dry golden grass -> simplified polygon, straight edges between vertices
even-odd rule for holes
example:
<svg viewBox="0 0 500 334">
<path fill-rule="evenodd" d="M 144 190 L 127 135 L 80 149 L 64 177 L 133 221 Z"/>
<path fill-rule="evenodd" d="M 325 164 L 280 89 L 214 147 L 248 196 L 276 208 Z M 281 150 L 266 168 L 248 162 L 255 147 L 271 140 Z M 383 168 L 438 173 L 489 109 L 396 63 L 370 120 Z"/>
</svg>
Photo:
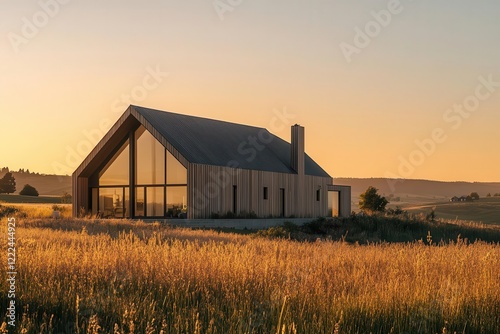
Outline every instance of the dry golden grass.
<svg viewBox="0 0 500 334">
<path fill-rule="evenodd" d="M 71 218 L 72 215 L 71 204 L 38 204 L 30 203 L 32 204 L 12 203 L 4 204 L 4 206 L 10 206 L 18 209 L 23 217 L 28 218 L 51 218 L 55 208 L 59 213 L 61 218 Z"/>
<path fill-rule="evenodd" d="M 300 243 L 286 240 L 270 240 L 241 235 L 163 227 L 158 224 L 133 223 L 124 221 L 64 220 L 28 220 L 20 223 L 17 232 L 18 302 L 20 306 L 17 332 L 36 333 L 340 333 L 454 333 L 497 333 L 500 329 L 500 245 L 484 243 L 466 244 L 462 242 L 443 246 L 427 246 L 423 244 L 379 244 L 360 246 L 337 242 Z M 6 302 L 7 284 L 3 278 L 0 284 L 3 306 Z M 6 241 L 2 245 L 2 263 L 6 263 Z M 2 236 L 6 231 L 6 224 L 2 224 Z M 1 315 L 0 323 L 7 320 Z"/>
</svg>

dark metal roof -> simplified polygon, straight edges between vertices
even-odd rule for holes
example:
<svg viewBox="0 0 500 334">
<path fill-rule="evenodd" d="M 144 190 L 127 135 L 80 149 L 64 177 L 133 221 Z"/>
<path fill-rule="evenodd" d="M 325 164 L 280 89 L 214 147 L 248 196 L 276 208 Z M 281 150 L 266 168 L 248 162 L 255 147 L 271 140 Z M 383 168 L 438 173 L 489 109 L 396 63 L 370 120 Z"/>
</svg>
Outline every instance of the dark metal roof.
<svg viewBox="0 0 500 334">
<path fill-rule="evenodd" d="M 173 146 L 191 163 L 221 166 L 227 166 L 247 169 L 286 173 L 294 173 L 290 163 L 290 144 L 263 128 L 256 127 L 162 111 L 135 106 L 131 106 L 140 114 Z M 320 166 L 306 154 L 305 159 L 305 174 L 314 176 L 331 177 Z M 256 145 L 250 142 L 257 139 Z"/>
</svg>

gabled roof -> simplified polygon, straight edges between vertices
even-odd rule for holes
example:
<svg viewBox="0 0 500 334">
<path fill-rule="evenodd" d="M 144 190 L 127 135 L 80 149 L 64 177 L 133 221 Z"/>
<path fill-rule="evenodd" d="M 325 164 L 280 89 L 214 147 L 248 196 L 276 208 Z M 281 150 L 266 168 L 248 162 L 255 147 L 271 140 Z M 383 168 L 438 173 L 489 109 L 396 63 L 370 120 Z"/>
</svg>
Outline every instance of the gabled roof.
<svg viewBox="0 0 500 334">
<path fill-rule="evenodd" d="M 262 128 L 198 117 L 179 114 L 135 106 L 130 107 L 137 112 L 183 156 L 191 163 L 221 166 L 234 166 L 235 162 L 238 168 L 285 173 L 295 173 L 291 167 L 291 144 Z M 305 174 L 314 176 L 331 177 L 314 161 L 305 153 Z M 256 148 L 250 143 L 251 138 L 257 138 L 258 145 L 255 155 L 248 151 Z M 258 138 L 262 138 L 266 143 L 261 142 Z"/>
</svg>

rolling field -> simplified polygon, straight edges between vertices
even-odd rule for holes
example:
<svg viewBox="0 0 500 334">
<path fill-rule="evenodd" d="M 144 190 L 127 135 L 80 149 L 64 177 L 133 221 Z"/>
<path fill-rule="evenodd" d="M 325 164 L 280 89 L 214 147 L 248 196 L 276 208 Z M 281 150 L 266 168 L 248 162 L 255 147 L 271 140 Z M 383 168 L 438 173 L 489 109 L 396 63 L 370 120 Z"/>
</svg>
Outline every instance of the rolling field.
<svg viewBox="0 0 500 334">
<path fill-rule="evenodd" d="M 488 198 L 481 198 L 480 200 L 472 202 L 441 202 L 405 207 L 404 209 L 413 213 L 428 213 L 434 208 L 438 218 L 453 220 L 457 219 L 467 221 L 481 222 L 485 224 L 493 224 L 500 225 L 500 198 L 496 197 L 492 197 Z"/>
<path fill-rule="evenodd" d="M 22 189 L 25 184 L 29 184 L 37 189 L 41 196 L 61 196 L 64 192 L 71 193 L 71 176 L 61 175 L 40 175 L 16 172 L 12 172 L 12 173 L 16 180 L 17 188 L 16 194 Z M 1 177 L 6 173 L 2 173 L 0 176 Z"/>
<path fill-rule="evenodd" d="M 53 204 L 61 203 L 61 196 L 34 196 L 12 195 L 14 194 L 8 195 L 4 194 L 0 194 L 0 203 L 25 203 L 29 204 L 38 203 L 55 203 Z"/>
<path fill-rule="evenodd" d="M 57 220 L 29 218 L 19 219 L 16 232 L 17 246 L 17 333 L 454 333 L 499 333 L 500 326 L 500 244 L 471 243 L 461 240 L 437 246 L 433 241 L 394 244 L 380 243 L 362 246 L 343 242 L 297 242 L 284 239 L 270 240 L 262 237 L 176 228 L 161 225 L 119 220 L 65 219 Z M 7 285 L 3 270 L 0 284 L 1 308 L 6 307 Z M 0 316 L 0 332 L 5 332 L 7 320 L 3 312 Z M 2 255 L 0 261 L 6 263 L 7 241 L 1 244 Z M 1 236 L 6 234 L 7 224 L 4 217 L 0 230 Z"/>
</svg>

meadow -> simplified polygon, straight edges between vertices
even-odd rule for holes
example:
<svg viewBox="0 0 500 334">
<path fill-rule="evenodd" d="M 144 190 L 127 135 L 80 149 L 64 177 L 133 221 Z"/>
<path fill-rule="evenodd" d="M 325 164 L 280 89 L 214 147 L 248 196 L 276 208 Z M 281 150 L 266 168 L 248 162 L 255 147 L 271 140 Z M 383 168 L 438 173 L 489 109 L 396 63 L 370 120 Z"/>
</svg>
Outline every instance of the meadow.
<svg viewBox="0 0 500 334">
<path fill-rule="evenodd" d="M 449 201 L 415 205 L 407 207 L 404 209 L 412 213 L 422 213 L 434 209 L 437 216 L 445 219 L 454 220 L 456 219 L 480 222 L 487 224 L 493 224 L 500 225 L 500 197 L 485 197 L 473 202 L 449 202 Z"/>
<path fill-rule="evenodd" d="M 61 196 L 27 196 L 11 194 L 0 194 L 0 203 L 29 203 L 34 204 L 32 203 L 44 204 L 51 203 L 56 204 L 61 203 Z"/>
<path fill-rule="evenodd" d="M 35 218 L 29 216 L 17 219 L 17 292 L 18 315 L 16 333 L 455 333 L 496 333 L 500 331 L 500 249 L 499 243 L 470 242 L 460 237 L 444 242 L 423 235 L 420 241 L 407 243 L 360 243 L 320 239 L 314 242 L 300 242 L 287 239 L 173 227 L 125 220 L 63 219 Z M 2 270 L 0 289 L 2 311 L 6 307 L 7 284 Z M 7 318 L 0 314 L 0 332 L 7 333 Z M 6 263 L 7 244 L 4 240 L 0 262 Z M 3 217 L 0 232 L 4 236 L 8 227 Z"/>
</svg>

